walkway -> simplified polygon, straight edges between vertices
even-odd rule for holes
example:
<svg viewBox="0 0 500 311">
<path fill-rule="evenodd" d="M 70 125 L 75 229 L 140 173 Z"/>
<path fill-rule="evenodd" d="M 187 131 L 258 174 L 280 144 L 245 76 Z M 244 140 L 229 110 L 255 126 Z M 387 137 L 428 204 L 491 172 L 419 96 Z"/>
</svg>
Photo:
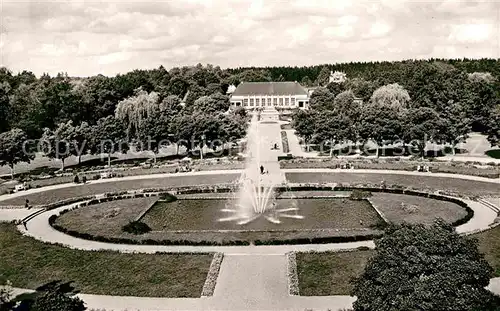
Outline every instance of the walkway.
<svg viewBox="0 0 500 311">
<path fill-rule="evenodd" d="M 354 297 L 342 296 L 308 297 L 288 295 L 286 252 L 292 251 L 321 251 L 351 249 L 362 246 L 375 247 L 372 241 L 332 244 L 265 246 L 175 246 L 129 245 L 102 243 L 74 238 L 53 229 L 48 223 L 48 217 L 72 206 L 68 205 L 41 214 L 27 223 L 27 230 L 22 226 L 17 226 L 21 232 L 44 242 L 59 243 L 68 247 L 83 250 L 114 250 L 124 252 L 140 252 L 144 253 L 167 252 L 225 252 L 225 257 L 222 264 L 213 296 L 204 298 L 159 298 L 127 297 L 79 294 L 89 308 L 112 310 L 292 310 L 302 311 L 308 309 L 319 310 L 351 308 Z M 424 173 L 400 171 L 369 170 L 296 169 L 280 170 L 276 159 L 280 151 L 271 151 L 269 142 L 279 137 L 279 124 L 261 124 L 267 137 L 261 141 L 265 156 L 269 170 L 278 170 L 280 177 L 286 172 L 301 172 L 328 173 L 337 172 L 433 176 L 483 181 L 500 184 L 500 180 L 494 180 L 472 176 L 438 173 Z M 487 229 L 496 217 L 496 213 L 480 203 L 473 201 L 467 201 L 475 213 L 473 218 L 467 223 L 457 228 L 457 232 L 466 233 Z M 104 183 L 119 180 L 137 180 L 151 178 L 163 178 L 172 176 L 218 174 L 233 174 L 239 171 L 215 171 L 211 172 L 196 172 L 180 174 L 165 174 L 141 176 L 133 176 L 117 179 L 100 180 L 93 183 Z M 25 217 L 28 211 L 24 209 L 0 209 L 0 220 L 8 221 Z M 46 187 L 0 197 L 0 201 L 20 195 L 67 187 L 75 187 L 74 183 Z M 492 279 L 490 289 L 500 294 L 500 279 Z"/>
</svg>

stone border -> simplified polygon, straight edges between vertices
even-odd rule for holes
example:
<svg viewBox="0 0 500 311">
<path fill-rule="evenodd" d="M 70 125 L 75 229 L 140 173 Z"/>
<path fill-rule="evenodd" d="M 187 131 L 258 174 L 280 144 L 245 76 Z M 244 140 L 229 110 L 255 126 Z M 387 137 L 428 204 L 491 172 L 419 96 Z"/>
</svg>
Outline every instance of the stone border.
<svg viewBox="0 0 500 311">
<path fill-rule="evenodd" d="M 288 287 L 288 291 L 290 296 L 298 296 L 300 295 L 299 284 L 297 267 L 296 256 L 296 252 L 289 252 L 286 254 L 287 262 L 287 269 Z"/>
<path fill-rule="evenodd" d="M 201 245 L 250 245 L 249 241 L 239 240 L 223 243 L 214 243 L 210 241 L 193 242 L 189 240 L 137 240 L 125 238 L 120 238 L 96 236 L 67 229 L 55 224 L 57 217 L 69 211 L 80 207 L 117 200 L 142 197 L 158 196 L 164 193 L 176 194 L 195 193 L 220 192 L 225 193 L 235 189 L 233 184 L 232 187 L 221 187 L 220 185 L 207 187 L 203 186 L 187 186 L 179 188 L 161 188 L 157 188 L 123 191 L 115 193 L 105 193 L 87 197 L 82 202 L 76 198 L 72 198 L 50 204 L 43 211 L 50 210 L 70 202 L 74 205 L 64 210 L 60 211 L 58 215 L 52 215 L 49 219 L 49 225 L 56 230 L 74 237 L 100 242 L 124 244 L 172 245 L 190 245 L 194 246 Z M 337 191 L 344 191 L 363 190 L 373 192 L 381 192 L 394 193 L 426 197 L 434 199 L 449 201 L 453 202 L 466 209 L 467 215 L 461 219 L 455 221 L 452 225 L 456 227 L 469 221 L 473 217 L 474 212 L 465 202 L 458 198 L 439 194 L 392 187 L 346 186 L 342 184 L 325 185 L 321 184 L 309 184 L 303 185 L 282 186 L 275 188 L 279 191 L 298 191 L 306 189 L 310 191 L 322 190 Z M 282 240 L 256 240 L 252 242 L 256 245 L 282 245 L 335 243 L 356 242 L 376 239 L 380 234 L 371 233 L 373 234 L 361 234 L 341 236 L 306 238 L 294 238 Z M 387 223 L 385 217 L 380 217 Z M 374 207 L 368 199 L 367 201 Z M 379 215 L 379 211 L 374 208 Z"/>
<path fill-rule="evenodd" d="M 386 217 L 378 208 L 369 198 L 364 199 L 367 200 L 372 207 L 376 212 L 382 219 L 385 223 L 389 224 L 390 222 Z"/>
<path fill-rule="evenodd" d="M 224 257 L 224 253 L 220 252 L 218 252 L 214 254 L 207 276 L 207 277 L 202 290 L 201 297 L 208 297 L 213 296 L 213 295 L 219 274 L 220 268 Z"/>
<path fill-rule="evenodd" d="M 157 198 L 143 211 L 136 217 L 135 221 L 138 222 L 152 209 L 159 200 L 159 196 L 157 196 Z"/>
</svg>

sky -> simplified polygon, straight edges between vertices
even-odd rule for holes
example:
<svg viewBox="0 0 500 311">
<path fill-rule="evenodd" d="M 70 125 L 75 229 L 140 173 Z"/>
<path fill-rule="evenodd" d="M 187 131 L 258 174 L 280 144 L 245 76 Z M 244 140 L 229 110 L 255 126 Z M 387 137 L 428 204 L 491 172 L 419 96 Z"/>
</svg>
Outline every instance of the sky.
<svg viewBox="0 0 500 311">
<path fill-rule="evenodd" d="M 392 60 L 433 58 L 500 58 L 500 1 L 417 1 L 395 0 L 367 1 L 345 0 L 229 0 L 99 1 L 44 1 L 0 0 L 0 64 L 15 72 L 29 70 L 36 74 L 66 72 L 71 76 L 113 75 L 139 68 L 144 69 L 156 68 L 162 65 L 167 69 L 179 66 L 211 63 L 223 68 L 246 66 L 312 65 L 356 61 Z"/>
</svg>

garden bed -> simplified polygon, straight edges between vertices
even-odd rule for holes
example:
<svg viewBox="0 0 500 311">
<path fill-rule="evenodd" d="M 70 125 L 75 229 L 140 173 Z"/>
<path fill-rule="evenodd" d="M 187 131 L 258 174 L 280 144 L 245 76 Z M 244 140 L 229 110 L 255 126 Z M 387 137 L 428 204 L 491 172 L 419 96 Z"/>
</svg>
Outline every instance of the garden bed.
<svg viewBox="0 0 500 311">
<path fill-rule="evenodd" d="M 281 135 L 283 150 L 282 148 L 283 153 L 284 153 L 288 154 L 290 151 L 289 146 L 288 139 L 286 131 L 281 131 Z"/>
<path fill-rule="evenodd" d="M 41 285 L 54 280 L 73 281 L 76 289 L 88 294 L 155 297 L 200 297 L 214 254 L 127 254 L 110 251 L 80 251 L 56 245 L 46 244 L 20 234 L 12 224 L 0 224 L 0 281 L 9 280 L 17 287 L 34 289 Z"/>
<path fill-rule="evenodd" d="M 26 199 L 29 199 L 31 205 L 43 205 L 70 198 L 85 197 L 85 196 L 98 194 L 106 192 L 114 192 L 131 190 L 135 189 L 152 188 L 159 188 L 174 187 L 182 185 L 186 186 L 191 185 L 203 185 L 201 184 L 214 185 L 224 183 L 230 183 L 239 178 L 239 174 L 235 174 L 188 176 L 177 176 L 173 175 L 169 177 L 134 180 L 119 180 L 111 182 L 82 184 L 64 188 L 44 191 L 42 192 L 29 194 L 6 200 L 0 201 L 0 206 L 11 206 L 13 205 L 24 206 Z"/>
</svg>

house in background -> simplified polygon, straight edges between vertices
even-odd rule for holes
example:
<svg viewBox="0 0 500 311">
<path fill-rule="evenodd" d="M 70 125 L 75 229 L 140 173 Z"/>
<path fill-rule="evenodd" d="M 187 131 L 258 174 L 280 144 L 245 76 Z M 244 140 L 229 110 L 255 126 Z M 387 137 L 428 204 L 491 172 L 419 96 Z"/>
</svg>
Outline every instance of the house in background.
<svg viewBox="0 0 500 311">
<path fill-rule="evenodd" d="M 335 71 L 336 72 L 330 71 L 329 83 L 333 83 L 331 82 L 337 83 L 341 83 L 345 82 L 347 78 L 345 72 Z"/>
<path fill-rule="evenodd" d="M 243 82 L 237 86 L 230 98 L 231 106 L 236 107 L 242 107 L 246 109 L 250 109 L 272 107 L 286 109 L 296 109 L 294 108 L 307 109 L 309 106 L 309 94 L 307 90 L 297 82 Z"/>
</svg>

